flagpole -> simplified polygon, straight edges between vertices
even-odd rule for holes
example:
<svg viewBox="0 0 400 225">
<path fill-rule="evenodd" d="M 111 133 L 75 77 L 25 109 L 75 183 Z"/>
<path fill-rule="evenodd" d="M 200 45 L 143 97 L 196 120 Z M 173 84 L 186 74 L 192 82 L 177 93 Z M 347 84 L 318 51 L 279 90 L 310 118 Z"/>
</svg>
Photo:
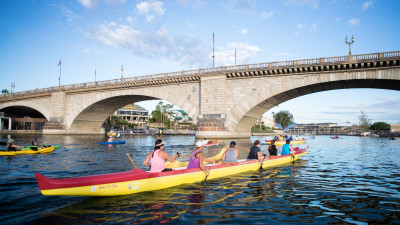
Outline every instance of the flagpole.
<svg viewBox="0 0 400 225">
<path fill-rule="evenodd" d="M 236 47 L 235 49 L 235 67 L 236 65 Z"/>
<path fill-rule="evenodd" d="M 60 85 L 61 73 L 61 65 L 62 67 L 61 63 L 61 59 L 59 62 L 60 69 L 59 78 L 59 87 L 60 89 Z"/>
<path fill-rule="evenodd" d="M 214 67 L 214 61 L 215 57 L 214 52 L 214 44 L 215 40 L 214 35 L 214 31 L 213 34 L 213 57 L 212 55 L 213 59 L 213 69 Z"/>
<path fill-rule="evenodd" d="M 96 69 L 95 71 L 95 83 L 96 81 Z"/>
</svg>

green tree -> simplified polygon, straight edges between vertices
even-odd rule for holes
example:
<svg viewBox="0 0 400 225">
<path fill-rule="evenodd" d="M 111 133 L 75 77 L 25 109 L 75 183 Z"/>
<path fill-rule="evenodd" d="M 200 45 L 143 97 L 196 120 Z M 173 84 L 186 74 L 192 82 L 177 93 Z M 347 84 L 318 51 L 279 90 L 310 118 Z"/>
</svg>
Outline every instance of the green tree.
<svg viewBox="0 0 400 225">
<path fill-rule="evenodd" d="M 156 106 L 156 108 L 155 110 L 151 112 L 153 123 L 154 121 L 158 123 L 167 124 L 167 126 L 170 122 L 171 113 L 173 106 L 172 104 L 165 104 L 165 106 L 161 100 Z"/>
<path fill-rule="evenodd" d="M 390 124 L 389 124 L 385 122 L 376 122 L 370 126 L 370 129 L 376 131 L 386 131 L 390 130 Z"/>
<path fill-rule="evenodd" d="M 283 130 L 284 130 L 289 126 L 294 123 L 294 118 L 292 114 L 287 110 L 283 110 L 277 113 L 272 113 L 274 121 L 278 124 L 281 125 L 282 129 Z"/>
<path fill-rule="evenodd" d="M 2 92 L 2 94 L 8 94 L 10 92 L 6 89 L 3 89 Z"/>
<path fill-rule="evenodd" d="M 371 119 L 362 111 L 360 112 L 359 121 L 359 125 L 364 131 L 368 131 L 371 125 L 371 123 L 372 119 Z"/>
</svg>

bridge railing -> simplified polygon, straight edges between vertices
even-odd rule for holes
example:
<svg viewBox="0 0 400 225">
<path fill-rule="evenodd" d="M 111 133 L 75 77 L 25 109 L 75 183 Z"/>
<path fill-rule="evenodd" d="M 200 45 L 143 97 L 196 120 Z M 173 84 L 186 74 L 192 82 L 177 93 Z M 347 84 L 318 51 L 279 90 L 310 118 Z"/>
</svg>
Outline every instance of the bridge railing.
<svg viewBox="0 0 400 225">
<path fill-rule="evenodd" d="M 388 52 L 365 54 L 347 56 L 343 56 L 320 58 L 272 62 L 240 65 L 209 68 L 191 70 L 157 74 L 140 76 L 109 80 L 66 85 L 58 87 L 52 87 L 32 90 L 0 95 L 0 99 L 35 95 L 50 94 L 50 93 L 62 90 L 83 89 L 93 87 L 104 86 L 128 82 L 138 82 L 150 80 L 164 79 L 188 76 L 197 76 L 205 74 L 215 73 L 225 71 L 242 71 L 258 69 L 270 69 L 284 67 L 288 67 L 310 65 L 329 63 L 341 63 L 359 61 L 371 60 L 400 57 L 400 51 L 394 51 L 392 52 Z"/>
</svg>

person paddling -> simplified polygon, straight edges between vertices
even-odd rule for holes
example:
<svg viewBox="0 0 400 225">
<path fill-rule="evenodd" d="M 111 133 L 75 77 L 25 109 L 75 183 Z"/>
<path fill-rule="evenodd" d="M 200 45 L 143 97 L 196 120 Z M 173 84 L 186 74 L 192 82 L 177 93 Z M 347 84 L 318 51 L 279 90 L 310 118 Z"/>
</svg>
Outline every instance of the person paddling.
<svg viewBox="0 0 400 225">
<path fill-rule="evenodd" d="M 277 156 L 277 149 L 275 144 L 275 140 L 272 140 L 269 147 L 268 148 L 267 152 L 269 155 L 270 156 Z"/>
<path fill-rule="evenodd" d="M 13 139 L 9 139 L 7 143 L 7 151 L 14 151 L 21 150 L 22 146 L 14 145 L 14 141 Z"/>
<path fill-rule="evenodd" d="M 189 163 L 187 167 L 187 169 L 196 168 L 201 168 L 206 174 L 207 177 L 209 175 L 209 171 L 207 170 L 206 169 L 203 164 L 203 160 L 207 162 L 214 163 L 214 161 L 209 160 L 205 158 L 204 159 L 204 155 L 202 151 L 204 147 L 204 141 L 200 141 L 196 142 L 196 149 L 192 151 L 192 152 L 189 159 Z"/>
<path fill-rule="evenodd" d="M 163 150 L 164 146 L 165 143 L 160 139 L 158 139 L 155 143 L 155 147 L 153 151 L 149 153 L 143 163 L 144 166 L 150 167 L 150 172 L 161 172 L 170 171 L 173 169 L 167 169 L 165 166 L 165 160 L 167 160 L 172 163 L 180 156 L 180 155 L 179 151 L 175 156 L 171 157 L 168 153 Z M 150 162 L 151 164 L 148 163 Z"/>
<path fill-rule="evenodd" d="M 287 139 L 286 142 L 287 143 L 283 145 L 282 148 L 281 154 L 282 156 L 285 155 L 293 154 L 294 153 L 292 147 L 290 143 L 290 139 Z"/>
<path fill-rule="evenodd" d="M 237 159 L 239 155 L 239 150 L 235 148 L 236 144 L 235 140 L 230 143 L 230 148 L 224 152 L 221 162 L 223 163 L 226 162 L 237 162 Z"/>
<path fill-rule="evenodd" d="M 251 148 L 248 156 L 246 160 L 249 160 L 258 159 L 261 164 L 263 160 L 260 148 L 260 142 L 259 140 L 255 140 L 254 144 Z"/>
</svg>

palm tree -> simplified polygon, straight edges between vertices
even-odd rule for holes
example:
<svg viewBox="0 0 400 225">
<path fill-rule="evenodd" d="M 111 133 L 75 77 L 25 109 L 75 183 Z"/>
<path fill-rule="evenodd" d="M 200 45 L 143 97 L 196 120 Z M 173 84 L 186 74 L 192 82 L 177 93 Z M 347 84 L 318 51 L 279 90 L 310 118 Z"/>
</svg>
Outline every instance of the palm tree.
<svg viewBox="0 0 400 225">
<path fill-rule="evenodd" d="M 3 89 L 2 92 L 2 94 L 9 94 L 9 91 L 7 89 Z"/>
</svg>

